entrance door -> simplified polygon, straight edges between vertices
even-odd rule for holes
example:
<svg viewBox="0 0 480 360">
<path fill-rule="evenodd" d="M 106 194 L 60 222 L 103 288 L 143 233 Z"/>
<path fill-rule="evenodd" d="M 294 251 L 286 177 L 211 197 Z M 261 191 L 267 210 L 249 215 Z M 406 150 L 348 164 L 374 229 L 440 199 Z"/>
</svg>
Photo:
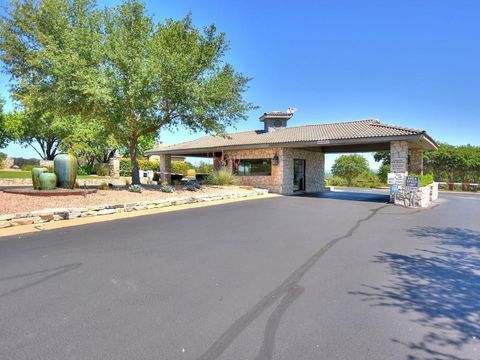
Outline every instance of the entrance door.
<svg viewBox="0 0 480 360">
<path fill-rule="evenodd" d="M 294 159 L 294 168 L 293 187 L 293 191 L 305 191 L 305 160 L 301 159 Z"/>
</svg>

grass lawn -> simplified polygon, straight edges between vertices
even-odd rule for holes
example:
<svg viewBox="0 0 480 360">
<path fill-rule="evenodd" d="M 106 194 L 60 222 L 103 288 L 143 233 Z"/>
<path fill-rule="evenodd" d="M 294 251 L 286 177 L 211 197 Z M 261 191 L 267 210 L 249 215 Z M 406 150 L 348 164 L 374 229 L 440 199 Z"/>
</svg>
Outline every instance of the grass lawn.
<svg viewBox="0 0 480 360">
<path fill-rule="evenodd" d="M 17 178 L 22 178 L 20 179 L 27 178 L 31 178 L 31 172 L 29 171 L 0 171 L 0 178 L 8 179 Z M 107 177 L 101 177 L 94 175 L 80 175 L 76 177 L 78 178 L 76 179 L 107 179 Z"/>
<path fill-rule="evenodd" d="M 29 171 L 0 171 L 0 178 L 10 178 L 8 179 L 15 178 L 31 178 L 31 172 Z"/>
</svg>

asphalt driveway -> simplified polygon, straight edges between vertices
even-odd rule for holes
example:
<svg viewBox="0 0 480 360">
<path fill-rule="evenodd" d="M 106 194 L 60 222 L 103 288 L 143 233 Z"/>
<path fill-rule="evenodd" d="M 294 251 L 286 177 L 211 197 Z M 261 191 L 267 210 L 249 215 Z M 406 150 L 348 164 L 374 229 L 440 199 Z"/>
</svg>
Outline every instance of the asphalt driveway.
<svg viewBox="0 0 480 360">
<path fill-rule="evenodd" d="M 387 204 L 374 193 L 375 200 L 363 201 L 359 195 L 342 194 L 335 197 L 284 197 L 256 200 L 88 225 L 0 239 L 0 359 L 253 359 L 257 360 L 278 359 L 480 359 L 480 196 L 443 196 L 432 209 L 405 209 Z"/>
</svg>

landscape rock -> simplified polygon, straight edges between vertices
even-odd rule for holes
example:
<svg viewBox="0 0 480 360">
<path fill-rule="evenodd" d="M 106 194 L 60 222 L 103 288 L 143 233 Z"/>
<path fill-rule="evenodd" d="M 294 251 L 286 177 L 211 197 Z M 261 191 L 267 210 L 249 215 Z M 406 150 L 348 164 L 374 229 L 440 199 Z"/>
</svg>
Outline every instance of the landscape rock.
<svg viewBox="0 0 480 360">
<path fill-rule="evenodd" d="M 102 209 L 104 210 L 99 210 L 97 213 L 97 215 L 106 215 L 116 213 L 116 209 Z"/>
<path fill-rule="evenodd" d="M 11 226 L 16 226 L 32 224 L 34 222 L 34 218 L 32 217 L 28 218 L 26 218 L 12 219 L 10 222 Z"/>
<path fill-rule="evenodd" d="M 3 228 L 11 227 L 12 226 L 10 222 L 8 221 L 0 221 L 0 229 Z"/>
<path fill-rule="evenodd" d="M 90 217 L 97 216 L 97 211 L 89 210 L 90 211 L 83 212 L 81 215 L 81 217 Z"/>
</svg>

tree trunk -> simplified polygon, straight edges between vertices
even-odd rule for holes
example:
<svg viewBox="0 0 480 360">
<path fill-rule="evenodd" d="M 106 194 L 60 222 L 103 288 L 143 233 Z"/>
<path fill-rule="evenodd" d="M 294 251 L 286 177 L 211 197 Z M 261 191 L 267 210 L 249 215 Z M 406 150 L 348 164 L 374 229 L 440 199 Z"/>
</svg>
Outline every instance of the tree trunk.
<svg viewBox="0 0 480 360">
<path fill-rule="evenodd" d="M 141 184 L 140 179 L 139 172 L 139 168 L 137 158 L 137 153 L 136 144 L 132 144 L 129 148 L 131 163 L 132 179 L 132 184 L 139 185 Z"/>
</svg>

